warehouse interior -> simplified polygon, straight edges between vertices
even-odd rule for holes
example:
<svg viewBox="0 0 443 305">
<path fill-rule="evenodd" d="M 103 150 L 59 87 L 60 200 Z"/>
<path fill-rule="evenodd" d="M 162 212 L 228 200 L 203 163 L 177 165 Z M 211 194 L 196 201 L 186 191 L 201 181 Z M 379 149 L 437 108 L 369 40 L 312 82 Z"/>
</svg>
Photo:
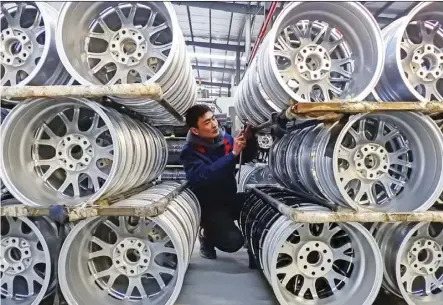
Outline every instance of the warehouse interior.
<svg viewBox="0 0 443 305">
<path fill-rule="evenodd" d="M 137 1 L 21 2 L 5 1 L 0 4 L 1 123 L 0 166 L 1 197 L 0 304 L 11 305 L 167 304 L 188 305 L 218 304 L 271 305 L 432 305 L 443 304 L 443 27 L 443 2 L 387 1 Z M 243 152 L 236 156 L 230 173 L 244 201 L 235 224 L 244 239 L 244 247 L 232 254 L 217 249 L 217 259 L 202 258 L 202 203 L 183 160 L 183 149 L 191 146 L 192 128 L 185 121 L 187 110 L 196 105 L 208 105 L 221 131 L 233 136 L 233 143 L 222 143 L 227 155 L 232 154 L 235 141 L 251 129 L 255 150 L 252 162 L 245 162 Z M 206 174 L 214 171 L 214 160 L 206 159 Z M 211 183 L 226 189 L 224 182 L 215 180 Z"/>
</svg>

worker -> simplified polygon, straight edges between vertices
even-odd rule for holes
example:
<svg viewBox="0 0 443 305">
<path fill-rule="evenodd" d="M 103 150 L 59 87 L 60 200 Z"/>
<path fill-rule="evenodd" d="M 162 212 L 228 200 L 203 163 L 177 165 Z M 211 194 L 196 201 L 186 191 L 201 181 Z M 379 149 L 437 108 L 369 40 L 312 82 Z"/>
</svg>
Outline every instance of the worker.
<svg viewBox="0 0 443 305">
<path fill-rule="evenodd" d="M 202 210 L 201 225 L 199 236 L 200 246 L 200 254 L 203 258 L 216 259 L 216 248 L 224 252 L 232 253 L 237 251 L 245 244 L 245 240 L 240 230 L 235 223 L 238 219 L 244 200 L 242 194 L 237 194 L 237 185 L 235 177 L 236 165 L 242 152 L 244 161 L 250 161 L 254 155 L 256 146 L 250 125 L 233 139 L 230 135 L 223 130 L 216 119 L 214 114 L 208 106 L 199 104 L 192 107 L 186 112 L 186 122 L 189 128 L 187 142 L 182 151 L 180 156 L 191 189 L 198 198 Z"/>
</svg>

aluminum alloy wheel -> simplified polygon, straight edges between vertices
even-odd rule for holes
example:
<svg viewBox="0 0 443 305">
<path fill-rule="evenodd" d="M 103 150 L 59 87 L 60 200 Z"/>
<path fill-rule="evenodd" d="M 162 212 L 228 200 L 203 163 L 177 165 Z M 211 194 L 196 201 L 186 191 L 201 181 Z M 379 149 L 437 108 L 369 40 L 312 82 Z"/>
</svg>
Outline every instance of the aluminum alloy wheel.
<svg viewBox="0 0 443 305">
<path fill-rule="evenodd" d="M 443 300 L 443 226 L 439 223 L 420 223 L 375 224 L 371 229 L 378 243 L 384 258 L 384 277 L 383 286 L 392 293 L 404 299 L 409 305 L 428 304 L 441 304 Z"/>
<path fill-rule="evenodd" d="M 248 197 L 240 217 L 240 226 L 258 263 L 271 286 L 280 304 L 372 304 L 377 295 L 382 283 L 382 259 L 375 240 L 362 225 L 353 223 L 339 224 L 301 224 L 295 223 L 283 216 L 269 205 L 264 203 L 252 194 Z M 283 202 L 287 205 L 302 211 L 325 209 L 311 204 L 308 200 L 299 198 L 293 194 L 273 188 L 261 189 L 272 197 Z"/>
<path fill-rule="evenodd" d="M 54 239 L 55 235 L 51 228 L 46 225 L 42 219 L 36 223 L 27 218 L 17 218 L 7 217 L 2 220 L 1 244 L 2 245 L 0 261 L 1 277 L 0 281 L 1 285 L 1 296 L 2 304 L 10 305 L 19 303 L 37 305 L 49 294 L 51 286 L 55 287 L 55 282 L 54 272 L 52 264 L 54 259 L 53 255 L 57 249 L 51 248 L 46 238 Z"/>
<path fill-rule="evenodd" d="M 443 189 L 443 140 L 437 125 L 428 116 L 407 112 L 399 112 L 394 114 L 380 113 L 353 116 L 341 129 L 336 139 L 331 139 L 331 129 L 338 128 L 337 123 L 327 128 L 322 125 L 294 131 L 276 143 L 271 150 L 269 161 L 274 177 L 281 183 L 288 187 L 327 199 L 332 202 L 355 209 L 371 209 L 383 211 L 411 211 L 426 210 L 437 200 Z"/>
<path fill-rule="evenodd" d="M 0 18 L 1 22 L 1 38 L 0 49 L 1 79 L 0 84 L 5 86 L 26 85 L 52 85 L 63 84 L 67 82 L 69 75 L 61 63 L 56 50 L 55 39 L 55 23 L 58 13 L 50 4 L 41 2 L 2 2 Z"/>
<path fill-rule="evenodd" d="M 431 118 L 433 118 L 435 122 L 436 122 L 440 129 L 443 136 L 443 114 L 439 113 L 438 113 L 431 115 Z M 438 207 L 443 208 L 443 192 L 442 195 L 437 199 L 437 203 L 436 201 Z"/>
<path fill-rule="evenodd" d="M 166 142 L 160 132 L 149 126 L 134 120 L 111 109 L 107 109 L 94 102 L 85 99 L 63 98 L 56 101 L 51 99 L 28 100 L 15 107 L 3 124 L 1 169 L 4 183 L 13 196 L 25 204 L 41 206 L 54 204 L 79 205 L 89 200 L 94 201 L 100 198 L 126 191 L 158 177 L 166 164 L 167 156 Z M 16 152 L 23 151 L 22 155 Z"/>
<path fill-rule="evenodd" d="M 440 49 L 443 44 L 443 30 L 440 26 L 443 22 L 443 4 L 438 2 L 421 2 L 406 16 L 398 19 L 383 29 L 382 33 L 385 44 L 386 60 L 382 76 L 375 90 L 383 101 L 396 101 L 409 100 L 427 101 L 432 100 L 443 101 L 443 54 Z"/>
<path fill-rule="evenodd" d="M 195 103 L 197 91 L 191 65 L 186 53 L 186 45 L 174 11 L 172 4 L 160 2 L 101 2 L 89 3 L 74 2 L 64 4 L 59 17 L 57 35 L 57 48 L 64 64 L 73 77 L 84 85 L 95 84 L 138 83 L 158 83 L 162 88 L 165 99 L 182 115 Z M 113 97 L 114 100 L 149 117 L 155 124 L 165 124 L 171 121 L 175 121 L 171 115 L 154 101 L 140 98 L 125 98 Z M 69 35 L 73 24 L 77 27 L 79 35 Z"/>
<path fill-rule="evenodd" d="M 85 220 L 78 224 L 69 235 L 63 246 L 59 262 L 59 274 L 60 286 L 68 304 L 123 304 L 129 301 L 137 302 L 141 304 L 174 304 L 180 291 L 196 237 L 200 218 L 200 208 L 196 198 L 190 191 L 186 190 L 171 202 L 166 212 L 154 218 L 144 220 L 132 217 L 104 217 Z M 122 206 L 140 206 L 149 204 L 161 198 L 180 184 L 172 182 L 164 182 L 126 200 L 116 203 Z M 85 255 L 88 259 L 82 259 Z"/>
<path fill-rule="evenodd" d="M 238 192 L 246 192 L 246 184 L 271 184 L 276 183 L 272 176 L 268 166 L 265 164 L 258 164 L 250 163 L 245 165 L 241 166 L 240 177 L 237 172 L 236 178 L 238 185 Z"/>
</svg>

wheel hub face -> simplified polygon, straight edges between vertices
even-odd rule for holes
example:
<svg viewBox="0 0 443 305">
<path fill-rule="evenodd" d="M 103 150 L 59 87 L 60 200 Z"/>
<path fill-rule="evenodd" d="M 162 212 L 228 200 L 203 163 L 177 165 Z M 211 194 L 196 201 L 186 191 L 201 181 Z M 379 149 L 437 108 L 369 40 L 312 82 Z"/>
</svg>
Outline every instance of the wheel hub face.
<svg viewBox="0 0 443 305">
<path fill-rule="evenodd" d="M 438 244 L 435 240 L 425 238 L 421 238 L 413 243 L 408 252 L 407 260 L 413 271 L 418 274 L 425 275 L 433 275 L 442 263 L 443 261 L 443 255 L 442 246 Z"/>
<path fill-rule="evenodd" d="M 417 47 L 413 53 L 411 61 L 411 67 L 412 71 L 414 71 L 416 76 L 425 82 L 433 82 L 438 80 L 443 74 L 443 52 L 433 44 L 424 44 Z"/>
<path fill-rule="evenodd" d="M 298 253 L 297 265 L 302 274 L 308 277 L 315 278 L 321 277 L 325 275 L 332 270 L 333 261 L 333 253 L 329 245 L 323 242 L 319 241 L 309 241 L 304 244 L 301 248 Z"/>
<path fill-rule="evenodd" d="M 29 242 L 25 239 L 16 237 L 4 237 L 1 242 L 2 248 L 1 252 L 2 256 L 0 268 L 1 272 L 11 275 L 16 275 L 22 273 L 26 270 L 31 266 L 32 259 L 32 255 L 30 246 Z"/>
<path fill-rule="evenodd" d="M 374 143 L 370 143 L 361 146 L 357 151 L 354 156 L 354 165 L 357 171 L 363 179 L 376 180 L 388 172 L 389 166 L 389 158 L 387 150 L 382 146 L 378 144 Z"/>
<path fill-rule="evenodd" d="M 122 64 L 129 67 L 138 65 L 140 63 L 147 53 L 148 47 L 148 43 L 141 32 L 136 29 L 132 28 L 125 27 L 116 32 L 113 36 L 110 42 L 110 51 L 114 61 Z"/>
<path fill-rule="evenodd" d="M 56 151 L 58 159 L 65 170 L 73 172 L 83 170 L 90 164 L 94 156 L 94 149 L 90 142 L 89 138 L 87 136 L 80 134 L 70 134 L 65 136 L 61 139 Z"/>
<path fill-rule="evenodd" d="M 146 272 L 148 268 L 151 258 L 151 251 L 144 241 L 140 239 L 136 238 L 125 238 L 115 247 L 112 258 L 114 265 L 118 270 L 122 274 L 128 276 L 138 276 Z"/>
<path fill-rule="evenodd" d="M 318 80 L 323 79 L 328 76 L 331 66 L 331 59 L 329 54 L 326 49 L 319 45 L 311 44 L 300 49 L 295 58 L 296 68 L 300 71 L 301 75 L 305 80 L 310 81 L 314 81 Z"/>
<path fill-rule="evenodd" d="M 24 30 L 7 28 L 1 32 L 1 50 L 2 64 L 13 67 L 20 67 L 24 65 L 28 62 L 30 57 L 29 55 L 32 54 L 34 47 L 32 41 Z"/>
</svg>

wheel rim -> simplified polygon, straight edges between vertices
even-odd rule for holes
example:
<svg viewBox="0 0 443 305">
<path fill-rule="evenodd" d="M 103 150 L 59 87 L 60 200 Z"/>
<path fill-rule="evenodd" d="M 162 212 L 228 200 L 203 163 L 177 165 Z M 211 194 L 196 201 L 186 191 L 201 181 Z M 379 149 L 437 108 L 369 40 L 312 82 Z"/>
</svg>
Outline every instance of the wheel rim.
<svg viewBox="0 0 443 305">
<path fill-rule="evenodd" d="M 166 163 L 167 157 L 166 143 L 161 134 L 151 127 L 135 121 L 112 110 L 104 108 L 95 103 L 81 99 L 59 99 L 57 103 L 50 99 L 30 100 L 16 107 L 5 121 L 2 142 L 3 153 L 1 164 L 5 185 L 18 200 L 29 205 L 50 205 L 56 197 L 59 203 L 70 205 L 77 205 L 89 200 L 93 201 L 101 197 L 125 191 L 158 177 Z M 14 151 L 18 146 L 31 153 L 17 156 Z M 22 183 L 31 177 L 35 178 L 29 183 L 40 186 L 35 188 L 29 188 Z M 23 165 L 32 163 L 33 167 Z M 24 169 L 18 172 L 16 168 Z"/>
<path fill-rule="evenodd" d="M 50 286 L 52 268 L 50 250 L 44 236 L 37 226 L 27 218 L 18 218 L 6 217 L 2 222 L 2 236 L 1 271 L 2 275 L 1 282 L 6 284 L 6 288 L 1 288 L 2 303 L 7 304 L 16 304 L 16 302 L 23 302 L 23 304 L 40 304 L 40 302 L 45 296 Z"/>
<path fill-rule="evenodd" d="M 184 191 L 170 203 L 170 209 L 161 215 L 152 219 L 141 220 L 134 218 L 117 217 L 97 218 L 86 220 L 77 225 L 67 238 L 62 249 L 59 264 L 59 275 L 61 288 L 69 304 L 81 304 L 90 301 L 100 304 L 120 304 L 127 301 L 137 301 L 143 304 L 173 304 L 178 296 L 196 237 L 199 223 L 200 211 L 196 197 L 188 191 Z M 167 182 L 153 187 L 131 198 L 117 203 L 124 206 L 130 205 L 137 206 L 149 204 L 161 198 L 176 187 L 178 183 Z M 88 259 L 82 261 L 80 253 L 87 253 Z M 75 284 L 80 278 L 82 285 Z"/>
<path fill-rule="evenodd" d="M 54 21 L 57 15 L 57 11 L 49 4 L 45 3 L 35 2 L 18 3 L 12 2 L 3 2 L 1 5 L 1 13 L 0 17 L 2 24 L 1 46 L 0 50 L 2 71 L 1 85 L 11 86 L 20 85 L 47 85 L 64 84 L 67 80 L 69 76 L 60 62 L 56 49 L 54 36 L 55 32 L 55 26 Z"/>
<path fill-rule="evenodd" d="M 443 101 L 443 89 L 441 81 L 443 70 L 443 55 L 438 47 L 443 41 L 443 30 L 439 28 L 443 21 L 443 16 L 441 15 L 442 3 L 423 3 L 419 4 L 406 16 L 397 20 L 382 30 L 382 32 L 386 47 L 386 62 L 384 71 L 376 90 L 379 96 L 386 101 L 412 100 L 427 101 L 432 100 Z"/>
</svg>

